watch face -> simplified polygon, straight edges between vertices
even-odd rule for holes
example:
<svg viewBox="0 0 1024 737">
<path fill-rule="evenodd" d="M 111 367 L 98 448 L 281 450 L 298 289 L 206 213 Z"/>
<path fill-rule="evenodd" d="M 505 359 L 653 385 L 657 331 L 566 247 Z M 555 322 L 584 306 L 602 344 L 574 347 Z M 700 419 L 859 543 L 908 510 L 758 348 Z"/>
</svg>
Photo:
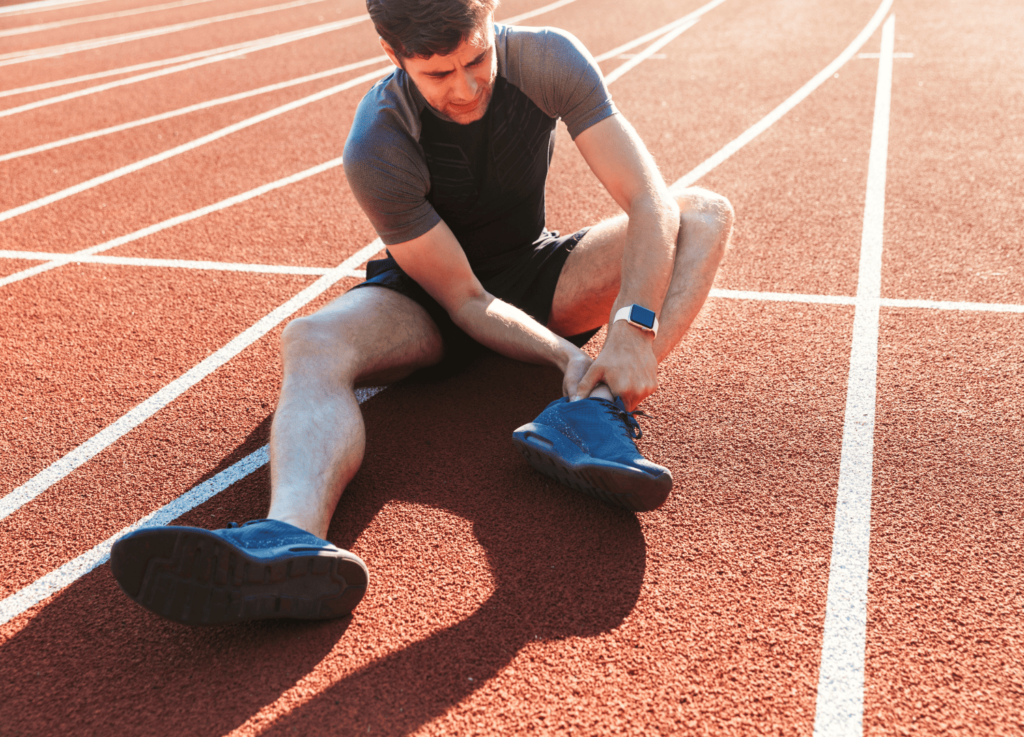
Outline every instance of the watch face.
<svg viewBox="0 0 1024 737">
<path fill-rule="evenodd" d="M 635 304 L 631 306 L 630 321 L 642 326 L 647 329 L 652 330 L 654 329 L 655 316 L 654 312 Z"/>
</svg>

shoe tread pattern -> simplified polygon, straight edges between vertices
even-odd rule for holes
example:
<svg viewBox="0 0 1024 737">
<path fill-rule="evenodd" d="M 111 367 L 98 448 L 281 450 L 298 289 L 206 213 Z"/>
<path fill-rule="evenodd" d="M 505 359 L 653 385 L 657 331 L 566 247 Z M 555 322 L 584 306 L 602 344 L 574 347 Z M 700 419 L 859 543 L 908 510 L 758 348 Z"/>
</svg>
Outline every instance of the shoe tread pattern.
<svg viewBox="0 0 1024 737">
<path fill-rule="evenodd" d="M 321 619 L 342 616 L 352 611 L 362 598 L 366 587 L 366 576 L 362 567 L 342 551 L 333 555 L 313 552 L 277 561 L 263 561 L 239 551 L 214 534 L 183 527 L 176 535 L 169 557 L 155 555 L 146 561 L 140 589 L 136 595 L 125 589 L 127 594 L 144 607 L 170 620 L 189 625 L 214 625 L 269 618 Z M 143 540 L 125 540 L 131 547 L 146 548 Z M 120 550 L 122 557 L 131 558 L 132 550 Z"/>
</svg>

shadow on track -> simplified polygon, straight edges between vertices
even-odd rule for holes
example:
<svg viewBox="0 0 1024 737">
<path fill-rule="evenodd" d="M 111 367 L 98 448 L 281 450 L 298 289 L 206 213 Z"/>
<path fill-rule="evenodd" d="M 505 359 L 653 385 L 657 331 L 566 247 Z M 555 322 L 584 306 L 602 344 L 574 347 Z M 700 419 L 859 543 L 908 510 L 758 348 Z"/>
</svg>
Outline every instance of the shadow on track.
<svg viewBox="0 0 1024 737">
<path fill-rule="evenodd" d="M 343 496 L 328 537 L 340 547 L 370 549 L 371 592 L 352 618 L 320 623 L 268 622 L 207 629 L 188 629 L 152 616 L 122 596 L 105 565 L 62 592 L 0 649 L 1 733 L 160 734 L 222 735 L 272 703 L 326 657 L 345 658 L 355 646 L 344 637 L 350 623 L 358 622 L 362 642 L 401 640 L 378 610 L 378 620 L 368 619 L 374 586 L 386 586 L 390 565 L 384 542 L 372 540 L 372 523 L 385 506 L 406 505 L 410 510 L 437 509 L 468 521 L 489 565 L 491 594 L 470 616 L 379 658 L 345 676 L 269 727 L 268 734 L 315 733 L 373 733 L 406 734 L 450 710 L 500 671 L 531 641 L 597 636 L 619 626 L 637 603 L 645 568 L 645 543 L 636 517 L 557 486 L 529 468 L 511 445 L 511 430 L 536 415 L 559 391 L 559 373 L 486 355 L 469 370 L 444 381 L 407 380 L 364 404 L 368 441 L 363 467 Z M 268 473 L 265 467 L 182 518 L 180 523 L 210 527 L 263 515 L 269 495 Z M 443 566 L 459 556 L 454 538 L 417 561 L 414 580 L 425 589 L 430 608 L 443 611 L 446 601 L 431 594 L 431 556 Z M 223 468 L 266 441 L 266 422 L 218 466 Z"/>
</svg>

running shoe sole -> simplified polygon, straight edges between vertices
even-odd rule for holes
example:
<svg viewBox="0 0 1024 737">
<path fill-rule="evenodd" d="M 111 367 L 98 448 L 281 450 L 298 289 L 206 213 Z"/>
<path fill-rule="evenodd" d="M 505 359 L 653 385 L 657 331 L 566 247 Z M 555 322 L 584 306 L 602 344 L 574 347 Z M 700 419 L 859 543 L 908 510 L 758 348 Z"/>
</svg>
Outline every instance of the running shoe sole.
<svg viewBox="0 0 1024 737">
<path fill-rule="evenodd" d="M 216 625 L 271 618 L 322 619 L 339 617 L 349 614 L 364 596 L 369 574 L 362 561 L 352 553 L 297 545 L 272 558 L 258 558 L 213 532 L 196 528 L 174 527 L 138 531 L 114 543 L 110 563 L 115 579 L 126 594 L 143 607 L 170 620 L 188 625 Z"/>
<path fill-rule="evenodd" d="M 629 466 L 593 458 L 582 451 L 560 432 L 548 426 L 529 422 L 513 433 L 513 441 L 528 463 L 536 470 L 565 485 L 614 505 L 638 512 L 652 511 L 665 503 L 672 488 L 672 475 L 667 469 L 658 475 L 653 475 Z"/>
</svg>

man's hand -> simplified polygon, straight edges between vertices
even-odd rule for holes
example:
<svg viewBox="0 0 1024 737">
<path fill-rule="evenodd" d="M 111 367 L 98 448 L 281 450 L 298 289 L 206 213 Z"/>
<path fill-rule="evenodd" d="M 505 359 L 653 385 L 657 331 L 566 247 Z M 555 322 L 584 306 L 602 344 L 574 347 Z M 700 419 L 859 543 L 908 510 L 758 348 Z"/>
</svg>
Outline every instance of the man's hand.
<svg viewBox="0 0 1024 737">
<path fill-rule="evenodd" d="M 581 398 L 587 398 L 598 384 L 603 383 L 608 386 L 613 396 L 620 396 L 628 411 L 634 410 L 639 403 L 657 390 L 657 363 L 653 350 L 653 336 L 638 329 L 623 321 L 610 325 L 607 339 L 601 352 L 577 385 L 577 395 Z"/>
<path fill-rule="evenodd" d="M 593 364 L 593 360 L 587 354 L 582 351 L 577 349 L 576 353 L 569 359 L 564 372 L 563 385 L 563 395 L 573 399 L 577 397 L 579 392 L 578 387 L 581 380 Z"/>
</svg>

